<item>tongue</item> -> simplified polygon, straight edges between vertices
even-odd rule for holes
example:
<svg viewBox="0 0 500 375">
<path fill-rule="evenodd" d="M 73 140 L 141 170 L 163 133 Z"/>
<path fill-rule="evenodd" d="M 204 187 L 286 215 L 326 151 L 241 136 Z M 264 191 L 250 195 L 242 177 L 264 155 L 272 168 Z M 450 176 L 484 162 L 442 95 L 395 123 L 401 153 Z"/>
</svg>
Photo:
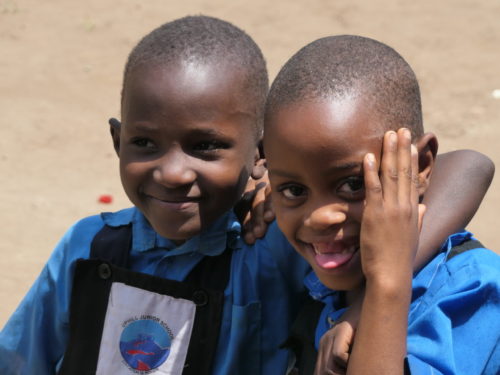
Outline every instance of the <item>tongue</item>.
<svg viewBox="0 0 500 375">
<path fill-rule="evenodd" d="M 332 269 L 340 266 L 349 261 L 352 257 L 354 253 L 347 252 L 349 253 L 333 253 L 315 254 L 315 259 L 318 265 L 323 268 L 328 269 Z"/>
</svg>

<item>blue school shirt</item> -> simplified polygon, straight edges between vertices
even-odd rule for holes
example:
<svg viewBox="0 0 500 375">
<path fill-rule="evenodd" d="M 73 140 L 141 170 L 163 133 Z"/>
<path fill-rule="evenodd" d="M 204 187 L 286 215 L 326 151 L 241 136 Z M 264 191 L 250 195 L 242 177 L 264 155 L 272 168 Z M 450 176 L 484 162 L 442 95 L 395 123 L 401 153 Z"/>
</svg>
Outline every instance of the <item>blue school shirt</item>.
<svg viewBox="0 0 500 375">
<path fill-rule="evenodd" d="M 457 255 L 447 261 L 447 256 L 451 248 L 472 237 L 470 232 L 461 232 L 450 236 L 443 246 L 442 251 L 420 271 L 414 277 L 412 285 L 412 301 L 409 309 L 407 347 L 407 360 L 411 373 L 417 375 L 433 374 L 476 375 L 500 375 L 500 256 L 489 250 L 482 248 L 470 250 Z M 330 327 L 330 323 L 335 321 L 345 312 L 345 308 L 336 308 L 341 302 L 340 293 L 331 291 L 322 284 L 312 271 L 305 279 L 305 283 L 312 297 L 325 303 L 316 331 L 316 348 L 318 348 L 319 340 Z"/>
<path fill-rule="evenodd" d="M 130 255 L 130 270 L 146 273 L 175 280 L 182 281 L 203 257 L 219 255 L 228 247 L 233 249 L 230 278 L 226 288 L 222 321 L 213 374 L 267 374 L 272 375 L 285 373 L 289 362 L 289 352 L 277 348 L 287 337 L 290 325 L 297 311 L 304 289 L 302 280 L 309 271 L 308 265 L 291 247 L 274 223 L 270 226 L 264 239 L 258 241 L 253 246 L 244 244 L 240 237 L 240 225 L 232 212 L 226 214 L 215 222 L 208 230 L 178 246 L 156 233 L 138 209 L 132 208 L 113 213 L 107 213 L 83 219 L 70 228 L 59 243 L 36 281 L 0 334 L 0 375 L 38 375 L 53 374 L 59 369 L 68 339 L 69 307 L 75 261 L 80 258 L 88 258 L 92 239 L 104 224 L 114 227 L 132 223 L 133 237 Z"/>
</svg>

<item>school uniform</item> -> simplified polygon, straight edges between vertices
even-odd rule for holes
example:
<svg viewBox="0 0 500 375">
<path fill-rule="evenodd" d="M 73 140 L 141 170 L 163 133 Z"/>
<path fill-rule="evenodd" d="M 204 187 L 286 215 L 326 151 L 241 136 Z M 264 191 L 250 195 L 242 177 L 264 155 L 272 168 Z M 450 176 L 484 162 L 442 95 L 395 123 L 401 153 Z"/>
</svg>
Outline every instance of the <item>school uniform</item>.
<svg viewBox="0 0 500 375">
<path fill-rule="evenodd" d="M 93 320 L 104 322 L 98 329 L 100 348 L 91 347 L 98 359 L 97 373 L 132 374 L 181 374 L 188 366 L 183 362 L 191 359 L 190 366 L 196 366 L 196 358 L 204 358 L 192 353 L 191 345 L 202 343 L 208 351 L 213 330 L 210 315 L 205 316 L 205 326 L 201 324 L 197 314 L 213 301 L 211 291 L 200 285 L 194 290 L 184 282 L 204 260 L 229 254 L 226 258 L 230 269 L 221 296 L 221 315 L 218 323 L 211 367 L 212 374 L 285 374 L 289 361 L 288 351 L 277 349 L 287 336 L 290 324 L 301 301 L 304 289 L 302 281 L 310 268 L 295 252 L 273 222 L 265 237 L 252 246 L 244 244 L 240 236 L 240 225 L 232 212 L 223 215 L 207 230 L 178 246 L 156 233 L 138 209 L 131 208 L 114 213 L 107 213 L 86 218 L 75 224 L 63 237 L 33 286 L 0 334 L 0 373 L 5 375 L 16 374 L 53 374 L 65 367 L 63 357 L 72 333 L 95 329 Z M 131 234 L 127 267 L 131 272 L 100 259 L 81 261 L 88 258 L 96 239 L 104 228 L 129 228 Z M 89 320 L 87 315 L 96 316 L 83 325 L 70 323 L 70 310 L 80 320 Z M 167 290 L 175 290 L 165 297 L 159 289 L 165 282 Z M 205 279 L 211 272 L 222 273 L 209 265 L 204 272 Z M 81 292 L 72 299 L 73 279 Z M 94 306 L 94 299 L 107 300 L 104 304 Z M 142 273 L 160 278 L 143 280 Z M 151 290 L 143 290 L 142 285 L 151 285 Z M 148 334 L 140 333 L 145 329 L 150 329 Z M 81 358 L 82 353 L 77 353 L 74 358 Z M 74 340 L 78 346 L 82 340 Z"/>
<path fill-rule="evenodd" d="M 450 236 L 437 256 L 415 275 L 412 284 L 413 289 L 408 321 L 407 356 L 407 369 L 411 374 L 500 375 L 500 256 L 489 250 L 473 239 L 471 233 L 465 231 Z M 305 283 L 313 298 L 324 303 L 316 329 L 315 342 L 316 350 L 322 336 L 346 310 L 341 305 L 343 296 L 324 287 L 313 272 L 306 279 Z"/>
</svg>

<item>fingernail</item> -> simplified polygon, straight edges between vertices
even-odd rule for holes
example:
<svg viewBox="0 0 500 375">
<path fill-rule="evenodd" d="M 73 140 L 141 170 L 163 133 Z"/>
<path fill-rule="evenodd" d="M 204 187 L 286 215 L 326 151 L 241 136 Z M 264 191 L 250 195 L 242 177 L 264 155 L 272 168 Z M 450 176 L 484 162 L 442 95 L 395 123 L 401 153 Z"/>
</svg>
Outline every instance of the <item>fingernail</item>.
<svg viewBox="0 0 500 375">
<path fill-rule="evenodd" d="M 274 213 L 271 211 L 266 211 L 264 214 L 264 219 L 267 220 L 273 220 L 274 218 Z"/>
<path fill-rule="evenodd" d="M 375 158 L 373 154 L 372 153 L 368 153 L 366 156 L 366 159 L 369 165 L 369 166 L 373 166 L 375 162 Z"/>
<path fill-rule="evenodd" d="M 391 144 L 393 144 L 397 142 L 397 136 L 395 132 L 391 132 L 389 136 L 389 141 L 390 139 Z"/>
</svg>

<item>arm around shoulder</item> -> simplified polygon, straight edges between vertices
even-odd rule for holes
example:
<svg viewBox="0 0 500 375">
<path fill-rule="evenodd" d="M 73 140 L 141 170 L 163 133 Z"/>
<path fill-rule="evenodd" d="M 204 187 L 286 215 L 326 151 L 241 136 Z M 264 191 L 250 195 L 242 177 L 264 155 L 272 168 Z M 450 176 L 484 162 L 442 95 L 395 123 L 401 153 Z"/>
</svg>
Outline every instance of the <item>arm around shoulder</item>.
<svg viewBox="0 0 500 375">
<path fill-rule="evenodd" d="M 415 268 L 418 270 L 432 258 L 448 236 L 466 227 L 478 209 L 490 185 L 494 175 L 495 167 L 492 161 L 486 155 L 470 150 L 459 150 L 438 155 L 435 164 L 431 180 L 423 201 L 427 208 L 419 240 L 419 247 L 415 262 Z"/>
</svg>

